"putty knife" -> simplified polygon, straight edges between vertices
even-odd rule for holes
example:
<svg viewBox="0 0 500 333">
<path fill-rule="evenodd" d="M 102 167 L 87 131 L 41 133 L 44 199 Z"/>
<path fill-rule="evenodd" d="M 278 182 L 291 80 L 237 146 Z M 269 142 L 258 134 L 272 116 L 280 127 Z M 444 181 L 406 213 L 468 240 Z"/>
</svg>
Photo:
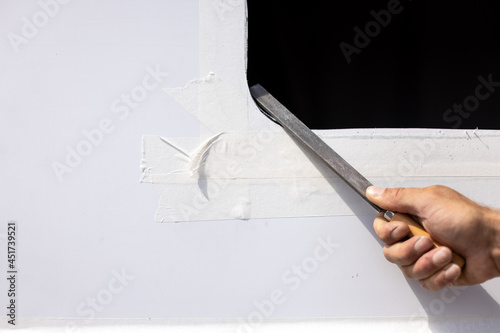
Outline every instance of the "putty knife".
<svg viewBox="0 0 500 333">
<path fill-rule="evenodd" d="M 369 181 L 339 155 L 285 107 L 280 103 L 260 85 L 258 84 L 250 88 L 251 94 L 265 115 L 275 122 L 282 126 L 288 133 L 300 141 L 327 164 L 329 168 L 333 171 L 374 208 L 379 212 L 384 212 L 385 219 L 389 221 L 400 221 L 406 223 L 409 227 L 411 232 L 410 236 L 414 235 L 431 237 L 425 230 L 421 224 L 416 221 L 409 215 L 385 210 L 376 205 L 368 200 L 365 193 L 367 188 L 372 185 Z M 452 261 L 462 267 L 463 267 L 466 261 L 459 255 L 454 252 Z M 442 245 L 433 240 L 435 248 Z"/>
</svg>

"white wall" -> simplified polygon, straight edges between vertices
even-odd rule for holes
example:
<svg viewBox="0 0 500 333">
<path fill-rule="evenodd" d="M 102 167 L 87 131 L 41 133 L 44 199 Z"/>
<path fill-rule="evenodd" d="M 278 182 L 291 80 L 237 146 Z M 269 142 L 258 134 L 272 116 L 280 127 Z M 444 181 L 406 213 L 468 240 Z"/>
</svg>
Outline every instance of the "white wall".
<svg viewBox="0 0 500 333">
<path fill-rule="evenodd" d="M 140 318 L 130 324 L 145 325 L 147 318 L 175 319 L 214 318 L 232 320 L 205 326 L 209 329 L 250 331 L 272 329 L 259 324 L 261 320 L 286 319 L 275 324 L 286 329 L 292 319 L 330 318 L 325 320 L 299 321 L 298 327 L 361 329 L 365 323 L 387 330 L 455 331 L 479 323 L 499 327 L 493 318 L 499 314 L 500 284 L 495 280 L 480 286 L 431 293 L 404 278 L 397 268 L 383 260 L 381 245 L 370 228 L 374 214 L 342 184 L 332 181 L 330 192 L 309 196 L 305 204 L 320 208 L 335 203 L 327 214 L 290 213 L 290 203 L 278 195 L 271 195 L 278 183 L 257 176 L 246 183 L 247 189 L 268 195 L 273 216 L 259 216 L 259 210 L 250 210 L 249 220 L 219 219 L 211 200 L 206 201 L 206 212 L 214 212 L 215 220 L 177 223 L 154 223 L 159 196 L 152 185 L 141 183 L 142 136 L 169 138 L 192 152 L 206 139 L 220 132 L 254 133 L 267 131 L 279 138 L 281 134 L 256 109 L 248 94 L 245 77 L 246 14 L 244 1 L 70 1 L 5 1 L 0 1 L 0 106 L 0 174 L 1 248 L 5 249 L 7 222 L 14 219 L 18 225 L 18 322 L 27 326 L 44 325 L 70 329 L 82 323 L 104 325 L 107 321 L 89 321 L 88 318 Z M 351 130 L 322 132 L 332 145 L 341 141 L 340 150 L 375 183 L 419 186 L 434 183 L 445 183 L 486 204 L 500 202 L 498 165 L 500 137 L 497 131 L 481 132 L 398 130 Z M 156 189 L 174 192 L 170 204 L 191 203 L 189 194 L 182 193 L 189 183 L 199 192 L 198 180 L 182 175 L 167 179 Z M 157 166 L 172 165 L 184 172 L 189 161 L 174 156 L 158 161 Z M 189 329 L 189 324 L 156 320 L 150 330 L 170 324 L 173 329 Z M 252 161 L 255 170 L 269 170 L 281 161 L 277 156 L 259 167 L 259 158 Z M 233 186 L 219 188 L 220 193 L 231 198 Z M 260 196 L 247 193 L 248 204 L 257 204 Z M 0 282 L 0 289 L 7 292 L 8 286 L 5 279 Z M 380 157 L 363 160 L 363 152 Z M 298 190 L 289 182 L 280 188 Z M 307 166 L 308 159 L 303 155 L 300 162 Z M 285 169 L 294 171 L 294 164 L 288 164 Z M 2 260 L 2 269 L 6 271 L 6 260 Z M 430 138 L 436 145 L 426 146 Z M 47 318 L 64 318 L 57 322 Z"/>
</svg>

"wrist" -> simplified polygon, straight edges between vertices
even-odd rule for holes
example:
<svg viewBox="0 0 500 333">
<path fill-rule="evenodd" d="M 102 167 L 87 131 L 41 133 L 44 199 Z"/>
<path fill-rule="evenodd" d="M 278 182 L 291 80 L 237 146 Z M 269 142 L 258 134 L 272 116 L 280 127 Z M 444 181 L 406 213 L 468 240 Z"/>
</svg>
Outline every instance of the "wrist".
<svg viewBox="0 0 500 333">
<path fill-rule="evenodd" d="M 484 216 L 486 222 L 491 232 L 491 244 L 490 242 L 491 250 L 491 256 L 497 268 L 498 276 L 500 276 L 500 211 L 491 209 L 486 209 Z"/>
</svg>

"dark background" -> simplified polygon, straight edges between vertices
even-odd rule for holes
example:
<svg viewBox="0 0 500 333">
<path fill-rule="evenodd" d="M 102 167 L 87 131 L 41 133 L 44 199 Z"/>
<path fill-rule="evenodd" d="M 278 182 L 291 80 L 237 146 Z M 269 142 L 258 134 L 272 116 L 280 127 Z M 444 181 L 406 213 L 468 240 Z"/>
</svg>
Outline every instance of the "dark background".
<svg viewBox="0 0 500 333">
<path fill-rule="evenodd" d="M 479 105 L 475 111 L 460 114 L 449 110 L 444 120 L 444 113 L 455 104 L 462 104 L 468 96 L 474 96 L 480 75 L 487 79 L 490 74 L 493 81 L 500 82 L 500 14 L 494 1 L 443 1 L 405 0 L 400 1 L 401 13 L 391 15 L 391 20 L 376 36 L 371 37 L 368 45 L 352 55 L 349 64 L 339 45 L 344 42 L 354 46 L 355 26 L 364 31 L 367 23 L 375 20 L 371 13 L 386 10 L 390 1 L 274 1 L 248 0 L 248 85 L 259 83 L 310 127 L 317 129 L 340 128 L 378 128 L 391 127 L 414 128 L 435 128 L 500 129 L 500 87 Z M 486 94 L 484 87 L 480 92 Z"/>
</svg>

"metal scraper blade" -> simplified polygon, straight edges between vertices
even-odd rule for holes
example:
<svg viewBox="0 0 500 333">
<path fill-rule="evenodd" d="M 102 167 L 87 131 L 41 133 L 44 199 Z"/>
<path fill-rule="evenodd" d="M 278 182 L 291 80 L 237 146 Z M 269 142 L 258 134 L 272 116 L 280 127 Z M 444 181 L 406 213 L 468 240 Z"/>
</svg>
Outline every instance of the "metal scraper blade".
<svg viewBox="0 0 500 333">
<path fill-rule="evenodd" d="M 384 210 L 379 207 L 368 200 L 365 194 L 366 189 L 372 184 L 354 168 L 339 155 L 277 100 L 260 85 L 256 84 L 250 88 L 251 94 L 263 112 L 274 121 L 282 126 L 287 132 L 300 141 L 327 164 L 327 165 L 357 193 L 379 212 Z"/>
</svg>

